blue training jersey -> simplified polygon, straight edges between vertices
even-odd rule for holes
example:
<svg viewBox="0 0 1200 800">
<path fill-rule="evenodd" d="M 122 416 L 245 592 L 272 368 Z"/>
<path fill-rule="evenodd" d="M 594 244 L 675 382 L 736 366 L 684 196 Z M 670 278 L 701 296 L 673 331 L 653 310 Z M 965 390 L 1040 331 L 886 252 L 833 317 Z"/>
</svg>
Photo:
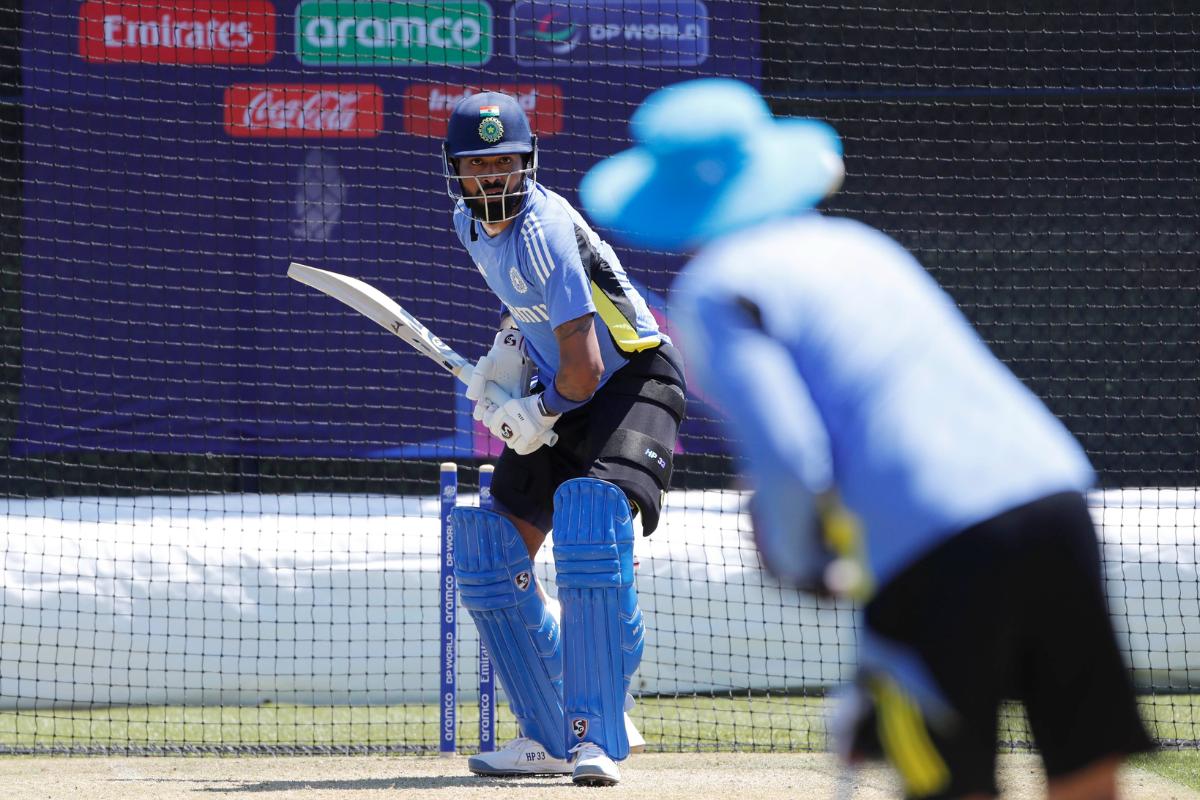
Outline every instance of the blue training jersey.
<svg viewBox="0 0 1200 800">
<path fill-rule="evenodd" d="M 908 252 L 886 235 L 852 220 L 825 218 L 815 212 L 735 233 L 706 247 L 680 274 L 672 293 L 672 315 L 689 367 L 689 381 L 724 408 L 755 487 L 771 487 L 783 505 L 789 491 L 815 493 L 834 487 L 864 524 L 867 564 L 878 586 L 945 538 L 1007 510 L 1056 492 L 1088 489 L 1095 475 L 1080 445 L 1032 392 L 995 358 L 951 300 Z"/>
<path fill-rule="evenodd" d="M 633 287 L 612 248 L 597 235 L 563 197 L 533 182 L 521 213 L 495 238 L 488 235 L 460 199 L 454 210 L 454 228 L 490 288 L 507 307 L 521 331 L 543 384 L 549 386 L 558 372 L 560 360 L 554 329 L 563 323 L 593 313 L 604 369 L 599 387 L 636 352 L 667 342 L 641 295 Z"/>
</svg>

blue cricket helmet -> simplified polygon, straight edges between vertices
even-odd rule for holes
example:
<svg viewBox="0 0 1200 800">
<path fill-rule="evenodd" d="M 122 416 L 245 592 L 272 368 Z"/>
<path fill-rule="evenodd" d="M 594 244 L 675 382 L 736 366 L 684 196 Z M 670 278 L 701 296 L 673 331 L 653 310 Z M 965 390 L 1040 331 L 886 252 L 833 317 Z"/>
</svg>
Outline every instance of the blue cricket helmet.
<svg viewBox="0 0 1200 800">
<path fill-rule="evenodd" d="M 448 196 L 456 203 L 463 201 L 473 216 L 486 223 L 495 223 L 514 218 L 520 213 L 536 176 L 537 164 L 537 144 L 525 112 L 515 98 L 503 93 L 490 91 L 467 95 L 456 104 L 448 121 L 446 138 L 443 142 L 443 175 L 446 181 Z M 465 179 L 459 175 L 456 159 L 520 154 L 522 163 L 520 168 L 489 176 L 478 175 Z M 462 185 L 464 180 L 472 181 L 481 189 L 480 178 L 505 178 L 515 173 L 522 175 L 519 186 L 508 188 L 498 195 L 466 197 Z"/>
<path fill-rule="evenodd" d="M 504 154 L 532 154 L 537 144 L 525 112 L 513 97 L 499 92 L 482 92 L 466 96 L 456 104 L 448 121 L 444 152 L 449 157 L 489 156 Z"/>
</svg>

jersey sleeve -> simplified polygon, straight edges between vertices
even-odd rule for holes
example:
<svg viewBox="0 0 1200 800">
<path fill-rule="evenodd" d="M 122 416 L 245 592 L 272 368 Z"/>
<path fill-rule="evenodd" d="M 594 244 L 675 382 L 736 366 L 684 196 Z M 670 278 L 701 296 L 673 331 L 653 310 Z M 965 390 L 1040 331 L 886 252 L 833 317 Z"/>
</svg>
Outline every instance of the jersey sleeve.
<svg viewBox="0 0 1200 800">
<path fill-rule="evenodd" d="M 820 497 L 833 486 L 832 452 L 828 432 L 812 397 L 785 345 L 765 331 L 760 309 L 754 300 L 721 285 L 684 282 L 674 291 L 672 320 L 681 340 L 688 366 L 689 381 L 722 410 L 741 462 L 755 493 L 752 503 L 756 539 L 765 564 L 776 574 L 804 587 L 817 586 L 832 555 L 823 540 L 818 522 Z"/>
<path fill-rule="evenodd" d="M 690 371 L 702 391 L 722 409 L 738 441 L 749 470 L 770 484 L 782 479 L 813 495 L 828 490 L 833 482 L 831 449 L 828 432 L 809 391 L 785 345 L 765 331 L 759 308 L 752 298 L 712 285 L 680 289 L 672 319 L 680 333 Z"/>
<path fill-rule="evenodd" d="M 521 229 L 522 240 L 517 251 L 523 253 L 528 273 L 527 278 L 543 286 L 550 326 L 556 328 L 566 322 L 595 312 L 590 279 L 583 265 L 574 228 L 569 219 L 545 219 L 531 213 Z"/>
</svg>

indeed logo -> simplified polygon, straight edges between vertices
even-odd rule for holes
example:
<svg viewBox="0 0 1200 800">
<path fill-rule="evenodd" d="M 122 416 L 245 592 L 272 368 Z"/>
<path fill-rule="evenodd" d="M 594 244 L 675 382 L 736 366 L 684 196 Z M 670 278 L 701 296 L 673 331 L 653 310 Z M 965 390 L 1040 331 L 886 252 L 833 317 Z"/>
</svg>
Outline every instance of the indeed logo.
<svg viewBox="0 0 1200 800">
<path fill-rule="evenodd" d="M 500 91 L 514 97 L 529 119 L 533 133 L 539 136 L 549 136 L 561 131 L 563 124 L 563 92 L 561 84 L 547 83 L 500 83 L 469 86 L 450 84 L 415 83 L 409 85 L 404 95 L 404 124 L 406 132 L 429 137 L 445 138 L 448 120 L 453 109 L 461 99 L 479 91 Z"/>
<path fill-rule="evenodd" d="M 460 3 L 412 3 L 356 2 L 352 0 L 302 0 L 296 11 L 297 58 L 304 64 L 332 66 L 431 64 L 453 66 L 481 65 L 490 60 L 493 50 L 494 29 L 492 9 L 486 0 L 466 0 Z"/>
</svg>

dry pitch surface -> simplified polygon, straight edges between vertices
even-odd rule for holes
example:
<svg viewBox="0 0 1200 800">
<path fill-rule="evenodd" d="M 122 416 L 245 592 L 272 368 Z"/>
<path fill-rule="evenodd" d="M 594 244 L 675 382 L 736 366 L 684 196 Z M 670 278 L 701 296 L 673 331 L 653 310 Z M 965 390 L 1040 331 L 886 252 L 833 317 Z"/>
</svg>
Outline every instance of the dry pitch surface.
<svg viewBox="0 0 1200 800">
<path fill-rule="evenodd" d="M 523 800 L 593 797 L 657 800 L 694 800 L 698 797 L 756 800 L 835 798 L 838 770 L 831 756 L 809 754 L 647 754 L 634 756 L 623 768 L 623 782 L 617 787 L 597 789 L 574 787 L 567 778 L 483 779 L 466 773 L 464 758 L 402 756 L 392 757 L 121 758 L 9 757 L 0 759 L 0 799 L 41 800 L 210 800 L 262 798 L 266 800 L 374 800 L 379 797 L 430 800 L 519 797 Z M 1200 800 L 1199 794 L 1148 772 L 1128 768 L 1121 779 L 1127 800 Z M 1001 757 L 1005 797 L 1017 800 L 1042 797 L 1043 784 L 1035 756 L 1015 755 Z M 853 800 L 875 800 L 899 796 L 886 770 L 874 769 L 858 774 Z"/>
</svg>

